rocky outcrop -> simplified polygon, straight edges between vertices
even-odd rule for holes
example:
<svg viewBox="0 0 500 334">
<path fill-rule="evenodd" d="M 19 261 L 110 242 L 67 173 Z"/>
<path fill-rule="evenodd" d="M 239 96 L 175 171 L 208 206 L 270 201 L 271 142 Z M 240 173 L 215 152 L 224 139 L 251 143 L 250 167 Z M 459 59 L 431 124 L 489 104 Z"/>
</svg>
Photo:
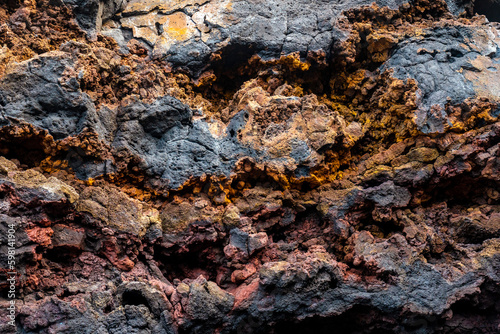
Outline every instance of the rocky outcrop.
<svg viewBox="0 0 500 334">
<path fill-rule="evenodd" d="M 497 102 L 500 90 L 495 79 L 498 68 L 498 44 L 499 38 L 497 29 L 486 26 L 485 28 L 478 28 L 470 29 L 466 27 L 436 28 L 423 38 L 415 38 L 407 40 L 398 46 L 391 57 L 384 66 L 394 69 L 394 75 L 401 80 L 405 80 L 409 78 L 416 80 L 419 88 L 417 92 L 418 98 L 418 110 L 416 114 L 416 123 L 420 131 L 425 133 L 442 132 L 447 127 L 454 127 L 453 119 L 450 120 L 445 110 L 445 104 L 457 105 L 466 100 L 481 96 Z M 467 45 L 469 40 L 474 41 L 472 45 Z"/>
<path fill-rule="evenodd" d="M 328 333 L 334 330 L 347 333 L 497 333 L 500 327 L 500 215 L 499 30 L 489 1 L 259 1 L 109 1 L 9 1 L 0 6 L 0 270 L 1 333 Z M 15 302 L 13 324 L 9 307 Z"/>
<path fill-rule="evenodd" d="M 175 64 L 187 66 L 194 69 L 203 68 L 211 54 L 229 47 L 240 48 L 242 52 L 256 53 L 265 58 L 280 56 L 282 51 L 286 54 L 298 51 L 303 52 L 322 50 L 328 51 L 335 40 L 342 38 L 343 34 L 336 26 L 342 12 L 351 8 L 370 4 L 369 0 L 344 3 L 340 1 L 317 2 L 303 1 L 275 1 L 271 2 L 253 1 L 203 1 L 199 0 L 179 1 L 153 1 L 147 2 L 131 0 L 122 11 L 102 25 L 102 33 L 113 37 L 125 44 L 129 38 L 144 41 L 156 57 L 165 57 Z M 389 0 L 376 1 L 378 5 L 395 8 L 408 1 Z M 96 14 L 85 17 L 85 20 L 95 20 L 95 26 L 101 26 L 100 22 L 108 17 Z M 113 3 L 103 7 L 113 7 Z"/>
</svg>

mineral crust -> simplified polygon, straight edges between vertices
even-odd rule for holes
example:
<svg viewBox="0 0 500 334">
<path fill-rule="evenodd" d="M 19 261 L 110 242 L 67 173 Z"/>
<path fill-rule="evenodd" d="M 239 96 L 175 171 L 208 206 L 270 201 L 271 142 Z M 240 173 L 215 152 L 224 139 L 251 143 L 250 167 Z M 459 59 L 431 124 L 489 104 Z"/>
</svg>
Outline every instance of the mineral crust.
<svg viewBox="0 0 500 334">
<path fill-rule="evenodd" d="M 500 3 L 495 0 L 298 0 L 7 0 L 0 5 L 0 333 L 112 334 L 257 333 L 500 333 Z M 15 320 L 8 307 L 15 303 Z"/>
</svg>

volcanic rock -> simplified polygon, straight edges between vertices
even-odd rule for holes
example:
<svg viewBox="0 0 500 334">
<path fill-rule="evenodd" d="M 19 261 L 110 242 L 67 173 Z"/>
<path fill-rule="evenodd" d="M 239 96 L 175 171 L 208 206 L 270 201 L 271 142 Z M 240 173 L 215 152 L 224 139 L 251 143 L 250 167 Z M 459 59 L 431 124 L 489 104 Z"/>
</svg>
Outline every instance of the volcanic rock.
<svg viewBox="0 0 500 334">
<path fill-rule="evenodd" d="M 500 90 L 499 82 L 500 44 L 498 2 L 488 0 L 272 1 L 250 0 L 83 0 L 12 0 L 0 4 L 0 333 L 229 333 L 498 333 L 500 325 Z"/>
</svg>

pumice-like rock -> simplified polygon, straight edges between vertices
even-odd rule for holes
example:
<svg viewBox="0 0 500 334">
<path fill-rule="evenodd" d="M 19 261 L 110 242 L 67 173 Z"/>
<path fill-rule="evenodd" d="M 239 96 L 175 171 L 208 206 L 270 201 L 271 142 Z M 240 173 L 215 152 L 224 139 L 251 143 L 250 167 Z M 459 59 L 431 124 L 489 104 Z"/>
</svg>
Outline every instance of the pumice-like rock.
<svg viewBox="0 0 500 334">
<path fill-rule="evenodd" d="M 139 333 L 143 334 L 232 333 L 498 333 L 500 326 L 500 152 L 499 27 L 490 0 L 382 0 L 378 1 L 200 0 L 32 0 L 0 3 L 0 333 Z"/>
</svg>

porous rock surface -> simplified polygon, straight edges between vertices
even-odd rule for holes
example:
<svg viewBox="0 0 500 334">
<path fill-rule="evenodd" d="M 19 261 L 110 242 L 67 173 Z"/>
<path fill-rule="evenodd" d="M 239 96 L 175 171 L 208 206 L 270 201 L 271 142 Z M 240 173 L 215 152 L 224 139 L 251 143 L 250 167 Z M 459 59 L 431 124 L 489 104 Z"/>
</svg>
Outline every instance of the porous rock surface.
<svg viewBox="0 0 500 334">
<path fill-rule="evenodd" d="M 500 49 L 499 3 L 486 0 L 339 1 L 171 0 L 13 0 L 0 3 L 0 314 L 2 333 L 411 333 L 498 333 L 500 329 Z M 8 324 L 8 230 L 13 225 L 16 231 L 16 326 Z"/>
</svg>

